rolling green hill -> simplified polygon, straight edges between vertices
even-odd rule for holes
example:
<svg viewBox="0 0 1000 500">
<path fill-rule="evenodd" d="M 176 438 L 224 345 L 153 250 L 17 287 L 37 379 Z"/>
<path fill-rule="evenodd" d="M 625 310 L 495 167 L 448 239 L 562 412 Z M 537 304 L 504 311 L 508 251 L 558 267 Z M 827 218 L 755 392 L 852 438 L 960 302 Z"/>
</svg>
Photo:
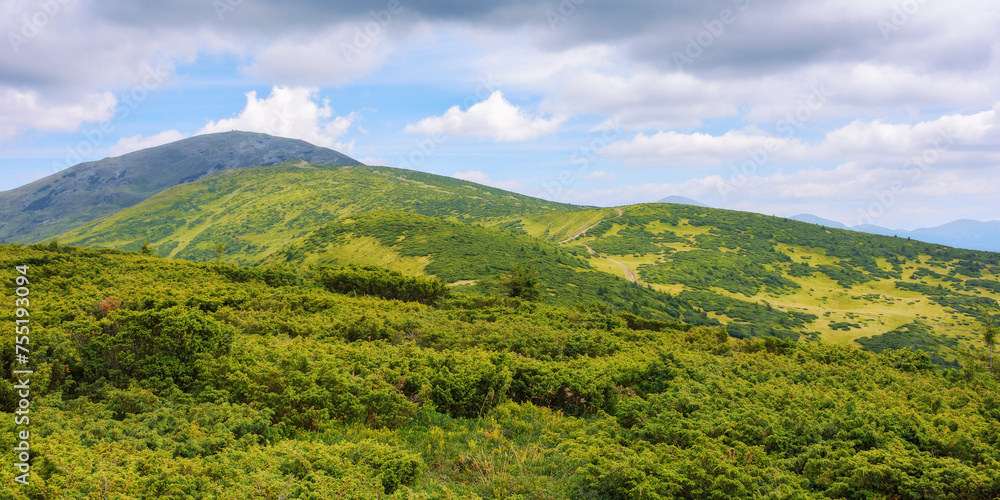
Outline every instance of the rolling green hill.
<svg viewBox="0 0 1000 500">
<path fill-rule="evenodd" d="M 568 306 L 598 302 L 648 318 L 700 325 L 718 324 L 696 305 L 600 271 L 590 266 L 591 258 L 587 252 L 564 248 L 509 229 L 466 224 L 412 213 L 398 212 L 364 212 L 343 218 L 312 233 L 301 242 L 292 244 L 263 263 L 316 266 L 377 265 L 415 275 L 429 275 L 452 287 L 457 292 L 469 292 L 488 296 L 500 294 L 500 278 L 511 271 L 512 265 L 531 262 L 539 271 L 541 284 L 546 290 L 545 302 Z"/>
<path fill-rule="evenodd" d="M 776 323 L 829 343 L 900 348 L 923 346 L 941 363 L 957 361 L 959 354 L 978 344 L 976 328 L 984 310 L 996 311 L 1000 297 L 1000 254 L 951 248 L 904 239 L 827 228 L 758 214 L 671 204 L 623 206 L 622 215 L 603 215 L 599 223 L 589 223 L 586 234 L 564 243 L 564 247 L 591 250 L 604 259 L 603 267 L 598 261 L 591 264 L 610 273 L 622 273 L 622 265 L 634 271 L 638 282 L 672 294 L 697 305 L 725 322 L 734 337 L 775 333 L 758 331 L 752 320 L 781 312 L 787 315 Z M 928 328 L 910 328 L 911 335 L 899 336 L 896 330 L 916 323 Z"/>
<path fill-rule="evenodd" d="M 289 161 L 280 165 L 218 172 L 205 179 L 169 188 L 141 203 L 58 236 L 59 243 L 137 251 L 146 241 L 156 255 L 199 261 L 221 260 L 240 264 L 283 263 L 297 265 L 380 265 L 412 275 L 432 275 L 458 292 L 497 293 L 499 278 L 517 263 L 537 262 L 550 304 L 601 303 L 645 317 L 700 325 L 725 324 L 731 336 L 740 338 L 765 336 L 859 346 L 871 350 L 924 347 L 939 365 L 956 366 L 964 352 L 976 344 L 976 328 L 984 310 L 997 310 L 1000 293 L 1000 255 L 993 253 L 962 250 L 898 238 L 852 232 L 763 215 L 677 204 L 653 204 L 611 208 L 582 207 L 553 203 L 452 178 L 385 167 L 336 167 Z"/>
<path fill-rule="evenodd" d="M 224 258 L 233 262 L 250 263 L 259 262 L 296 240 L 343 216 L 375 210 L 400 210 L 448 220 L 492 224 L 516 223 L 521 215 L 571 210 L 572 206 L 548 202 L 452 178 L 386 167 L 333 167 L 295 162 L 273 166 L 222 172 L 204 180 L 167 189 L 143 203 L 58 236 L 58 241 L 77 245 L 137 250 L 145 240 L 162 256 L 204 261 L 214 258 L 217 244 L 225 244 Z"/>
<path fill-rule="evenodd" d="M 264 134 L 235 131 L 202 135 L 112 158 L 82 163 L 21 187 L 0 193 L 0 211 L 4 216 L 0 223 L 0 242 L 31 243 L 62 233 L 140 202 L 169 187 L 202 179 L 216 172 L 232 169 L 272 165 L 295 159 L 326 165 L 361 165 L 358 161 L 338 152 L 299 140 L 275 137 Z"/>
</svg>

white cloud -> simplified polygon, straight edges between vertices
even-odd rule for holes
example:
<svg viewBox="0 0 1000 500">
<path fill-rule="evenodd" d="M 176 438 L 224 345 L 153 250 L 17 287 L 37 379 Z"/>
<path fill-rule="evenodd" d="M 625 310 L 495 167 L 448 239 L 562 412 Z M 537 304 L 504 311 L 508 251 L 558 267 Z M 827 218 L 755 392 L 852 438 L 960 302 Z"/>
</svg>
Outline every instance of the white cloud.
<svg viewBox="0 0 1000 500">
<path fill-rule="evenodd" d="M 969 115 L 950 115 L 914 124 L 890 124 L 877 120 L 870 122 L 857 121 L 827 134 L 823 146 L 846 154 L 859 153 L 881 155 L 894 154 L 911 154 L 936 145 L 944 150 L 958 144 L 997 148 L 997 144 L 987 144 L 983 141 L 990 134 L 996 134 L 1000 128 L 1000 117 L 997 112 L 1000 108 L 999 104 L 992 109 Z"/>
<path fill-rule="evenodd" d="M 87 95 L 81 101 L 65 103 L 43 101 L 35 91 L 21 91 L 10 88 L 0 89 L 0 143 L 7 141 L 21 133 L 30 130 L 41 132 L 72 132 L 77 130 L 83 122 L 102 122 L 113 117 L 117 101 L 112 92 L 106 92 Z"/>
<path fill-rule="evenodd" d="M 496 90 L 487 99 L 473 105 L 467 111 L 462 111 L 458 105 L 450 108 L 441 116 L 428 117 L 415 124 L 407 124 L 404 132 L 428 135 L 443 134 L 448 135 L 453 134 L 492 139 L 498 142 L 511 142 L 528 140 L 556 132 L 566 118 L 557 116 L 549 119 L 531 116 L 519 107 L 511 104 L 503 96 L 500 90 Z"/>
<path fill-rule="evenodd" d="M 498 33 L 483 46 L 498 47 L 498 49 L 480 56 L 474 63 L 480 73 L 491 73 L 502 75 L 504 84 L 536 87 L 540 84 L 557 81 L 580 68 L 588 68 L 605 67 L 612 64 L 613 60 L 621 56 L 614 48 L 602 43 L 569 47 L 563 50 L 544 50 L 531 44 L 529 40 L 519 36 L 510 37 L 510 33 Z M 486 36 L 483 30 L 473 30 L 471 35 Z"/>
<path fill-rule="evenodd" d="M 364 156 L 358 157 L 356 159 L 366 165 L 377 166 L 384 166 L 388 165 L 388 161 L 385 158 L 373 156 Z"/>
<path fill-rule="evenodd" d="M 947 152 L 951 163 L 969 165 L 995 165 L 1000 158 L 1000 103 L 992 109 L 966 115 L 955 114 L 915 123 L 886 123 L 881 120 L 866 121 L 858 120 L 827 133 L 818 144 L 808 144 L 796 138 L 776 137 L 751 129 L 747 131 L 731 130 L 721 135 L 696 132 L 661 131 L 651 135 L 640 132 L 631 139 L 613 142 L 601 154 L 606 157 L 623 160 L 629 165 L 642 166 L 716 166 L 757 159 L 758 166 L 764 162 L 813 161 L 858 162 L 870 168 L 900 165 L 913 156 L 934 148 L 939 156 Z"/>
<path fill-rule="evenodd" d="M 885 63 L 879 64 L 862 62 L 851 65 L 830 65 L 824 68 L 830 88 L 836 88 L 841 98 L 862 105 L 881 107 L 896 104 L 906 105 L 921 104 L 925 105 L 930 104 L 937 106 L 979 104 L 993 95 L 993 82 L 944 71 L 920 71 L 908 66 Z"/>
<path fill-rule="evenodd" d="M 547 95 L 539 110 L 547 113 L 579 115 L 593 113 L 618 118 L 626 129 L 641 131 L 699 126 L 715 118 L 741 118 L 750 123 L 774 123 L 797 111 L 811 95 L 812 87 L 823 87 L 835 94 L 818 109 L 812 109 L 808 121 L 813 124 L 834 119 L 874 118 L 924 109 L 970 109 L 995 99 L 993 90 L 1000 81 L 995 54 L 1000 53 L 1000 37 L 986 36 L 978 19 L 976 37 L 962 31 L 970 50 L 953 53 L 955 59 L 972 59 L 976 63 L 957 67 L 951 64 L 920 64 L 918 52 L 900 54 L 908 42 L 867 48 L 862 41 L 848 50 L 862 49 L 864 57 L 843 57 L 842 46 L 828 51 L 814 45 L 819 40 L 804 38 L 802 51 L 818 50 L 825 56 L 797 62 L 797 50 L 781 46 L 767 46 L 758 54 L 751 54 L 739 43 L 766 44 L 769 36 L 746 38 L 749 31 L 727 32 L 719 41 L 728 45 L 706 47 L 706 56 L 714 54 L 733 59 L 728 71 L 700 72 L 707 60 L 696 61 L 689 72 L 680 72 L 667 60 L 654 64 L 640 64 L 632 44 L 607 42 L 544 46 L 519 32 L 489 46 L 495 48 L 476 60 L 474 68 L 498 73 L 508 87 Z M 815 22 L 815 16 L 827 13 L 853 26 L 863 17 L 870 17 L 872 21 L 855 27 L 868 28 L 877 36 L 876 20 L 893 12 L 890 5 L 877 6 L 823 2 L 803 8 L 785 4 L 779 11 L 783 17 L 775 30 L 790 30 L 787 36 L 802 38 L 806 33 L 791 34 Z M 913 26 L 907 26 L 908 33 L 925 45 L 932 45 L 937 38 L 909 31 Z M 651 53 L 668 60 L 670 51 L 660 42 Z M 754 56 L 766 54 L 777 58 L 754 63 Z M 677 34 L 676 47 L 683 47 L 685 34 Z M 762 13 L 755 6 L 754 23 L 768 23 L 756 16 Z M 826 32 L 818 38 L 838 45 L 842 40 L 826 39 Z M 944 45 L 957 43 L 954 32 Z M 637 37 L 661 36 L 638 32 Z M 924 20 L 935 19 L 928 9 Z M 935 47 L 934 54 L 946 52 Z"/>
<path fill-rule="evenodd" d="M 515 180 L 501 181 L 492 179 L 485 172 L 474 170 L 463 172 L 455 172 L 452 177 L 502 189 L 510 191 L 517 191 L 523 189 L 523 185 L 519 181 Z"/>
<path fill-rule="evenodd" d="M 756 88 L 752 85 L 707 81 L 688 74 L 672 72 L 662 73 L 646 70 L 634 73 L 627 68 L 613 68 L 606 71 L 596 71 L 593 66 L 584 65 L 568 69 L 559 75 L 558 85 L 548 106 L 555 111 L 566 113 L 598 113 L 617 117 L 626 129 L 642 129 L 698 126 L 706 119 L 738 116 L 739 104 Z"/>
<path fill-rule="evenodd" d="M 258 99 L 255 91 L 247 92 L 247 104 L 237 117 L 208 122 L 197 134 L 201 134 L 237 130 L 257 132 L 278 136 L 300 139 L 319 146 L 328 147 L 349 153 L 353 150 L 354 140 L 344 143 L 337 140 L 345 134 L 357 117 L 356 113 L 351 113 L 346 116 L 334 116 L 328 101 L 324 100 L 321 104 L 317 102 L 317 90 L 310 88 L 274 86 L 267 98 Z"/>
<path fill-rule="evenodd" d="M 609 188 L 585 189 L 568 189 L 554 198 L 543 190 L 538 190 L 534 196 L 561 202 L 597 206 L 612 206 L 639 203 L 650 203 L 672 194 L 678 194 L 684 196 L 707 201 L 710 195 L 715 192 L 715 183 L 713 178 L 687 180 L 680 183 L 660 183 L 652 182 L 648 183 L 627 185 Z"/>
<path fill-rule="evenodd" d="M 601 171 L 597 171 L 587 175 L 584 178 L 587 180 L 601 180 L 599 179 L 615 180 L 619 177 L 612 173 L 608 173 L 602 170 Z"/>
<path fill-rule="evenodd" d="M 958 218 L 947 210 L 961 206 L 967 217 L 988 220 L 995 217 L 994 203 L 995 191 L 984 186 L 995 186 L 998 181 L 996 172 L 987 170 L 976 173 L 933 168 L 919 175 L 901 167 L 875 168 L 848 161 L 831 169 L 810 168 L 786 174 L 780 171 L 768 176 L 750 176 L 734 191 L 727 194 L 726 208 L 784 215 L 811 213 L 853 226 L 871 220 L 881 226 L 912 228 L 943 223 Z"/>
<path fill-rule="evenodd" d="M 812 168 L 786 173 L 779 170 L 769 175 L 750 175 L 735 181 L 717 174 L 670 183 L 646 183 L 594 189 L 569 189 L 559 196 L 558 201 L 587 205 L 608 206 L 650 202 L 675 193 L 701 201 L 711 206 L 787 217 L 802 213 L 809 213 L 851 225 L 863 224 L 870 216 L 877 225 L 905 228 L 928 227 L 964 217 L 982 220 L 996 220 L 995 187 L 1000 180 L 1000 170 L 983 170 L 977 173 L 961 172 L 945 169 L 931 169 L 918 178 L 902 168 L 873 168 L 863 166 L 857 162 L 846 162 L 828 169 Z"/>
<path fill-rule="evenodd" d="M 993 90 L 1000 80 L 993 72 L 984 69 L 982 74 L 973 74 L 926 70 L 888 63 L 876 64 L 865 62 L 820 62 L 777 77 L 769 73 L 731 76 L 725 79 L 675 72 L 671 68 L 635 70 L 624 63 L 618 65 L 589 63 L 563 68 L 545 85 L 550 97 L 540 109 L 560 113 L 595 113 L 617 117 L 625 128 L 633 130 L 664 129 L 701 126 L 707 120 L 739 117 L 750 123 L 773 124 L 791 118 L 812 125 L 835 119 L 882 117 L 897 109 L 960 108 L 979 107 L 995 98 Z"/>
<path fill-rule="evenodd" d="M 739 131 L 730 131 L 720 136 L 703 133 L 684 134 L 673 131 L 661 132 L 648 136 L 640 132 L 630 140 L 614 142 L 607 147 L 602 154 L 609 157 L 625 160 L 628 164 L 641 166 L 660 165 L 692 165 L 715 166 L 745 158 L 753 151 L 765 149 L 772 151 L 797 149 L 801 146 L 798 141 L 780 138 L 762 134 L 751 134 Z"/>
<path fill-rule="evenodd" d="M 184 139 L 186 135 L 176 130 L 167 130 L 151 136 L 144 137 L 140 135 L 121 138 L 112 146 L 108 149 L 107 155 L 112 157 L 119 156 L 136 151 L 149 148 L 154 147 Z"/>
<path fill-rule="evenodd" d="M 367 74 L 383 65 L 387 56 L 394 49 L 383 34 L 371 38 L 358 30 L 357 26 L 339 25 L 328 29 L 317 35 L 294 35 L 276 40 L 256 53 L 251 64 L 243 69 L 248 75 L 284 84 L 303 86 L 339 86 Z"/>
</svg>

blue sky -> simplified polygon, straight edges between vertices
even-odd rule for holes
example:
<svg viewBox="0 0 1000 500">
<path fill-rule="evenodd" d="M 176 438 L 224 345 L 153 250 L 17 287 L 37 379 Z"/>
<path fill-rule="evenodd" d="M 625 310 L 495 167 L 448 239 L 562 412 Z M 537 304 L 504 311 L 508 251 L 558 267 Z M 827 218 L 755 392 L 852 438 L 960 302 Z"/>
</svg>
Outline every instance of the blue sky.
<svg viewBox="0 0 1000 500">
<path fill-rule="evenodd" d="M 368 164 L 404 167 L 467 179 L 557 201 L 605 206 L 654 201 L 669 195 L 688 196 L 713 206 L 787 216 L 809 212 L 851 225 L 865 223 L 912 229 L 963 218 L 998 220 L 996 193 L 1000 181 L 1000 48 L 998 4 L 985 0 L 819 0 L 812 2 L 738 0 L 605 2 L 585 0 L 491 2 L 179 0 L 140 4 L 121 0 L 10 0 L 0 5 L 0 177 L 0 189 L 16 188 L 79 162 L 117 155 L 203 133 L 239 129 L 297 138 L 344 152 Z"/>
</svg>

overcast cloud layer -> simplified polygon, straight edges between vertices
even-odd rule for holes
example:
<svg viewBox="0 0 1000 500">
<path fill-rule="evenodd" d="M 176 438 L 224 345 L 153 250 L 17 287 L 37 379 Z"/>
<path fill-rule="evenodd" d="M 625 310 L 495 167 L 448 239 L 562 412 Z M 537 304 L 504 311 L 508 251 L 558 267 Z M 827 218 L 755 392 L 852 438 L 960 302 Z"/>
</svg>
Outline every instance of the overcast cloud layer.
<svg viewBox="0 0 1000 500">
<path fill-rule="evenodd" d="M 0 6 L 0 163 L 9 189 L 80 161 L 116 155 L 202 133 L 239 129 L 300 138 L 371 162 L 435 172 L 560 201 L 607 206 L 652 201 L 677 193 L 714 206 L 789 216 L 805 211 L 846 223 L 915 228 L 962 218 L 999 219 L 995 191 L 1000 182 L 1000 13 L 995 0 L 645 1 L 602 2 L 590 0 L 480 2 L 180 0 L 141 3 L 111 0 L 8 0 Z"/>
</svg>

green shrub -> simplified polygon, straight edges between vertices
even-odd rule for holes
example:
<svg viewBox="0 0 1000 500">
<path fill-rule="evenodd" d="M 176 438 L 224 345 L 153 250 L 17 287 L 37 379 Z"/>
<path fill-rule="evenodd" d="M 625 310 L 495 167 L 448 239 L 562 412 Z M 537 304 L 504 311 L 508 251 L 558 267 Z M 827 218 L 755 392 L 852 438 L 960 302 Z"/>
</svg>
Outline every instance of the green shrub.
<svg viewBox="0 0 1000 500">
<path fill-rule="evenodd" d="M 195 380 L 198 359 L 202 356 L 218 356 L 228 353 L 235 329 L 216 320 L 200 310 L 179 306 L 140 311 L 121 309 L 113 311 L 87 332 L 79 332 L 77 338 L 87 380 L 93 381 L 103 377 L 125 384 L 129 378 L 139 379 L 156 378 L 188 385 Z"/>
<path fill-rule="evenodd" d="M 530 301 L 538 301 L 541 297 L 543 288 L 539 280 L 539 272 L 533 261 L 529 261 L 523 264 L 519 263 L 512 265 L 510 273 L 503 277 L 500 286 L 503 293 L 512 298 L 518 298 Z"/>
<path fill-rule="evenodd" d="M 448 296 L 448 288 L 436 280 L 428 278 L 406 276 L 399 272 L 373 266 L 352 266 L 336 269 L 324 268 L 319 271 L 318 279 L 327 290 L 344 294 L 354 294 L 360 296 L 375 296 L 387 299 L 433 304 Z"/>
</svg>

